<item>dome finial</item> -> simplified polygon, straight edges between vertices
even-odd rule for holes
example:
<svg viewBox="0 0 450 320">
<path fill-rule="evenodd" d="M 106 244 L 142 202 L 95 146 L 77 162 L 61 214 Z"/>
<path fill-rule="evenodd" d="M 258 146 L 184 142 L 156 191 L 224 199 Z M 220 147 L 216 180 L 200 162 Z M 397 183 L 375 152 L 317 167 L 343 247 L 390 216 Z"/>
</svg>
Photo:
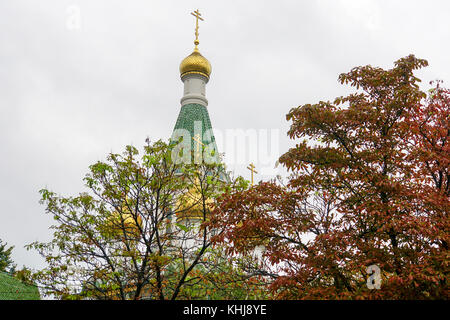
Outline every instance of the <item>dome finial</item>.
<svg viewBox="0 0 450 320">
<path fill-rule="evenodd" d="M 195 46 L 195 50 L 198 50 L 198 46 L 199 42 L 198 37 L 199 34 L 198 29 L 199 29 L 198 20 L 205 21 L 203 20 L 205 19 L 201 18 L 201 14 L 198 9 L 196 11 L 192 12 L 191 11 L 191 15 L 195 16 L 196 17 L 196 21 L 195 36 L 196 37 L 194 42 Z"/>
<path fill-rule="evenodd" d="M 182 78 L 188 74 L 199 74 L 205 76 L 208 80 L 211 73 L 211 65 L 207 59 L 201 55 L 198 49 L 199 40 L 198 39 L 199 32 L 198 31 L 199 27 L 198 22 L 199 19 L 204 21 L 198 9 L 190 13 L 196 18 L 195 39 L 194 43 L 195 47 L 193 52 L 181 62 L 180 67 L 180 73 Z"/>
</svg>

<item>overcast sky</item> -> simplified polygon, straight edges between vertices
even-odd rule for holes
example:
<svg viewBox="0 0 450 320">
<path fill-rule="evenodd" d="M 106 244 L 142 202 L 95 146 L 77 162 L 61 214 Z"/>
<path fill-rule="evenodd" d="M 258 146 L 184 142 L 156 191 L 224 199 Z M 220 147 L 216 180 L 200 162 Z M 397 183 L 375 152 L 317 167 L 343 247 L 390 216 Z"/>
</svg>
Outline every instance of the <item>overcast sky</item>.
<svg viewBox="0 0 450 320">
<path fill-rule="evenodd" d="M 82 180 L 90 165 L 105 158 L 109 152 L 121 152 L 126 144 L 142 146 L 147 135 L 153 140 L 170 138 L 179 111 L 182 86 L 179 76 L 179 62 L 193 50 L 194 19 L 189 13 L 198 8 L 206 20 L 200 24 L 200 51 L 212 63 L 212 75 L 207 87 L 208 108 L 213 127 L 221 130 L 240 129 L 264 129 L 273 134 L 279 129 L 275 149 L 280 155 L 292 144 L 285 135 L 289 126 L 284 115 L 294 106 L 330 99 L 348 93 L 349 89 L 337 83 L 338 75 L 356 66 L 369 64 L 391 69 L 395 60 L 412 53 L 429 61 L 429 67 L 417 73 L 427 89 L 429 80 L 442 79 L 448 87 L 450 80 L 449 54 L 450 50 L 450 1 L 337 1 L 233 1 L 71 0 L 1 0 L 0 8 L 0 238 L 15 246 L 13 257 L 17 264 L 35 268 L 44 266 L 37 253 L 26 251 L 22 246 L 35 240 L 48 241 L 51 234 L 48 228 L 52 222 L 38 202 L 40 197 L 38 191 L 44 187 L 66 196 L 85 191 Z M 238 174 L 250 177 L 243 163 L 230 168 Z M 267 179 L 271 176 L 258 174 L 256 179 Z M 259 167 L 258 159 L 249 159 Z"/>
</svg>

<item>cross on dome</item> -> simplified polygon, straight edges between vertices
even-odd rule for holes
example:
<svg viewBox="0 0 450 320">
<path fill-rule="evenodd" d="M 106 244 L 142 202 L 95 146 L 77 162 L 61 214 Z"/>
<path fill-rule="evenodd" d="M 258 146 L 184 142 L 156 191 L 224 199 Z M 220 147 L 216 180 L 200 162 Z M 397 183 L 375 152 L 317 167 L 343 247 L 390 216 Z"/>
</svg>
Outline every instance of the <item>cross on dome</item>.
<svg viewBox="0 0 450 320">
<path fill-rule="evenodd" d="M 196 17 L 196 21 L 195 36 L 196 37 L 194 43 L 196 47 L 196 49 L 199 43 L 198 37 L 199 33 L 198 31 L 199 27 L 198 20 L 205 21 L 203 20 L 205 19 L 201 18 L 201 14 L 198 9 L 190 14 Z"/>
</svg>

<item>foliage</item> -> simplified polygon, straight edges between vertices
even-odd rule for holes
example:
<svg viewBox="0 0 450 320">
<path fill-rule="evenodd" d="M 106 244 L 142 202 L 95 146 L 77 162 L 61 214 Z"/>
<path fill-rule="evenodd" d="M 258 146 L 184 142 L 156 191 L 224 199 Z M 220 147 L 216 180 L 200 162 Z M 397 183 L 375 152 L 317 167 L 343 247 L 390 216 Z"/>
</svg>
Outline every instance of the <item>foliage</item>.
<svg viewBox="0 0 450 320">
<path fill-rule="evenodd" d="M 15 266 L 15 265 L 11 257 L 12 250 L 14 246 L 7 248 L 7 243 L 3 243 L 3 242 L 0 238 L 0 272 L 10 272 L 10 273 L 14 272 Z"/>
<path fill-rule="evenodd" d="M 171 159 L 173 145 L 158 141 L 152 144 L 148 140 L 141 157 L 136 147 L 128 146 L 123 154 L 110 154 L 105 162 L 99 162 L 91 166 L 85 180 L 90 193 L 81 193 L 75 197 L 62 197 L 48 190 L 41 190 L 42 198 L 41 202 L 46 205 L 46 211 L 55 218 L 53 240 L 48 243 L 35 242 L 29 245 L 28 249 L 36 249 L 47 261 L 48 267 L 35 273 L 33 277 L 46 293 L 62 299 L 170 299 L 189 298 L 188 288 L 202 269 L 204 278 L 211 274 L 211 268 L 205 270 L 207 253 L 211 247 L 210 237 L 211 229 L 202 223 L 207 221 L 215 198 L 225 190 L 243 184 L 238 179 L 230 184 L 222 179 L 223 173 L 221 167 L 216 164 L 178 164 Z M 196 298 L 203 298 L 197 293 Z"/>
<path fill-rule="evenodd" d="M 270 294 L 267 290 L 267 281 L 261 276 L 255 276 L 249 266 L 257 264 L 257 260 L 254 256 L 248 255 L 242 255 L 234 256 L 226 254 L 222 248 L 217 246 L 209 249 L 196 269 L 192 272 L 187 280 L 185 285 L 180 293 L 180 298 L 189 300 L 196 299 L 221 300 L 242 300 L 265 299 L 270 298 Z"/>
<path fill-rule="evenodd" d="M 22 283 L 34 286 L 36 286 L 32 279 L 32 270 L 24 266 L 22 269 L 18 270 L 15 271 L 13 275 L 16 279 L 20 280 Z"/>
<path fill-rule="evenodd" d="M 265 264 L 260 270 L 272 278 L 271 291 L 277 298 L 292 299 L 423 299 L 448 298 L 448 262 L 450 173 L 449 168 L 449 127 L 450 91 L 436 86 L 428 96 L 420 89 L 413 71 L 427 65 L 426 61 L 410 55 L 395 62 L 394 68 L 387 70 L 370 66 L 357 67 L 339 77 L 340 82 L 356 88 L 356 92 L 329 102 L 302 105 L 291 110 L 286 118 L 293 122 L 288 133 L 291 139 L 303 139 L 279 159 L 292 173 L 286 186 L 274 181 L 264 182 L 249 189 L 224 195 L 213 214 L 211 225 L 224 230 L 214 237 L 214 241 L 227 245 L 230 252 L 249 252 L 262 244 L 265 249 L 263 256 Z M 377 265 L 381 271 L 381 287 L 378 291 L 369 285 L 367 267 Z"/>
</svg>

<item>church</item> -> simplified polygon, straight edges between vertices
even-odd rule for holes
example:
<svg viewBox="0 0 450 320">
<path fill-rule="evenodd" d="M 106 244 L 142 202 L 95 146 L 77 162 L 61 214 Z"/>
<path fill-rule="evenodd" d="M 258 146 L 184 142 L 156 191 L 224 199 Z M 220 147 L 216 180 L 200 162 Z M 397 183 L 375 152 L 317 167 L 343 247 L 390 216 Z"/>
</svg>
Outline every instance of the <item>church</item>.
<svg viewBox="0 0 450 320">
<path fill-rule="evenodd" d="M 206 86 L 210 78 L 212 70 L 210 62 L 199 52 L 199 20 L 203 20 L 199 11 L 197 10 L 191 13 L 196 19 L 194 47 L 193 52 L 181 61 L 179 69 L 181 81 L 183 82 L 184 86 L 183 94 L 180 101 L 181 107 L 171 138 L 171 143 L 177 144 L 176 151 L 182 150 L 182 155 L 174 162 L 183 163 L 190 163 L 201 164 L 202 162 L 212 164 L 217 164 L 220 171 L 220 179 L 227 182 L 229 178 L 223 167 L 221 159 L 216 143 L 210 118 L 207 107 L 208 103 L 206 96 Z M 191 205 L 192 208 L 186 208 L 186 215 L 195 220 L 195 211 L 202 212 L 195 205 Z M 191 199 L 187 202 L 191 204 L 199 201 L 199 199 Z M 178 220 L 184 220 L 179 215 Z"/>
<path fill-rule="evenodd" d="M 199 42 L 198 21 L 203 20 L 198 10 L 190 13 L 196 17 L 195 39 L 194 42 L 194 50 L 190 55 L 183 59 L 180 65 L 180 76 L 184 86 L 183 95 L 181 99 L 181 109 L 176 122 L 171 139 L 174 143 L 182 137 L 184 146 L 188 151 L 192 151 L 194 163 L 201 163 L 201 161 L 218 163 L 220 159 L 217 148 L 207 107 L 208 103 L 206 96 L 206 86 L 210 78 L 212 69 L 210 62 L 201 54 L 198 48 Z M 190 158 L 181 159 L 189 162 Z M 200 152 L 202 148 L 206 152 Z"/>
<path fill-rule="evenodd" d="M 191 13 L 195 18 L 195 36 L 193 52 L 182 60 L 179 67 L 181 81 L 184 86 L 180 102 L 181 106 L 170 140 L 174 147 L 177 157 L 172 159 L 177 163 L 202 165 L 202 163 L 213 164 L 214 173 L 207 169 L 202 174 L 208 176 L 214 176 L 224 182 L 229 182 L 230 178 L 225 170 L 221 156 L 218 150 L 208 110 L 208 100 L 206 96 L 206 86 L 210 78 L 212 71 L 211 63 L 199 51 L 199 20 L 203 21 L 200 12 L 197 10 Z M 186 228 L 180 237 L 174 240 L 174 247 L 185 252 L 195 252 L 202 249 L 203 236 L 200 236 L 198 228 L 205 220 L 205 212 L 202 202 L 202 195 L 199 191 L 199 180 L 193 182 L 186 194 L 179 194 L 176 207 L 171 209 L 169 229 L 182 226 Z M 144 287 L 139 299 L 153 299 L 151 291 Z M 205 205 L 211 210 L 213 203 L 213 199 L 208 198 Z M 207 233 L 207 238 L 214 234 L 214 229 Z M 188 260 L 195 258 L 188 255 Z"/>
</svg>

